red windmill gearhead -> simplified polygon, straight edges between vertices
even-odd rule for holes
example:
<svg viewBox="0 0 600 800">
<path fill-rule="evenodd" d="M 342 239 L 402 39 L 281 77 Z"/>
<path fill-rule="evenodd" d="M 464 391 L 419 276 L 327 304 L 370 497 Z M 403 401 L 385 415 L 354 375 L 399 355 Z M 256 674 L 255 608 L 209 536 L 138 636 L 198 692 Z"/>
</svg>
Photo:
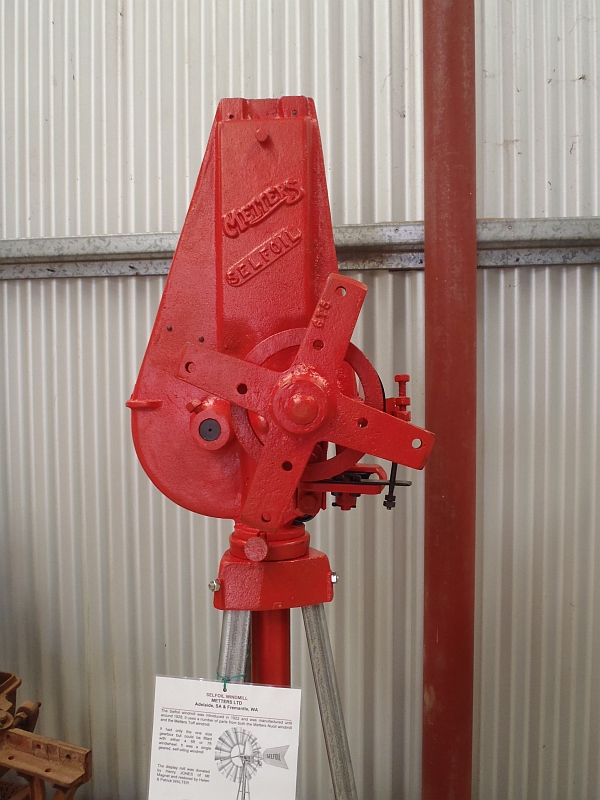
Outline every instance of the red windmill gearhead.
<svg viewBox="0 0 600 800">
<path fill-rule="evenodd" d="M 215 601 L 217 607 L 253 609 L 286 608 L 332 599 L 328 558 L 312 550 L 302 522 L 325 506 L 325 492 L 335 491 L 342 507 L 352 507 L 358 495 L 379 493 L 388 481 L 382 469 L 358 463 L 365 453 L 421 470 L 433 446 L 433 435 L 411 424 L 403 375 L 399 398 L 386 404 L 378 375 L 366 358 L 350 341 L 367 289 L 362 283 L 338 273 L 318 126 L 312 100 L 302 97 L 285 97 L 278 100 L 223 100 L 219 105 L 199 177 L 167 281 L 143 364 L 130 403 L 134 443 L 142 466 L 158 488 L 179 505 L 201 514 L 236 520 L 230 549 L 222 561 Z M 328 444 L 336 444 L 336 454 L 328 459 Z"/>
</svg>

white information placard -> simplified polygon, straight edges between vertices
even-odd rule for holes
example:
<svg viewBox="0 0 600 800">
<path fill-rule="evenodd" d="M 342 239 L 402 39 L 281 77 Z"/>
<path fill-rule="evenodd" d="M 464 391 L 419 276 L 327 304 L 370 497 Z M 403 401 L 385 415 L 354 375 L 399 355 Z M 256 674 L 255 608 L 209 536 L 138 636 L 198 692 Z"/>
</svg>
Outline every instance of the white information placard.
<svg viewBox="0 0 600 800">
<path fill-rule="evenodd" d="M 295 800 L 301 692 L 297 689 L 241 684 L 228 684 L 225 691 L 222 682 L 157 676 L 156 683 L 149 794 L 149 800 L 273 800 Z"/>
</svg>

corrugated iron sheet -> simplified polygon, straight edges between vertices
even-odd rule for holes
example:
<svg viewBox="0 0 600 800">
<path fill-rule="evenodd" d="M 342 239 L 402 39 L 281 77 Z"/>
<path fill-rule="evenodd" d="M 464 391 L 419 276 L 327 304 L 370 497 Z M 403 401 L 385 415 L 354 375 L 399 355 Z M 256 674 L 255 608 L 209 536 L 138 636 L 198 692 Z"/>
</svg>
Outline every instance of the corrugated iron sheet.
<svg viewBox="0 0 600 800">
<path fill-rule="evenodd" d="M 599 188 L 599 123 L 600 117 L 598 29 L 600 10 L 597 0 L 521 0 L 511 3 L 500 0 L 480 0 L 476 4 L 478 19 L 478 217 L 539 217 L 600 215 Z"/>
<path fill-rule="evenodd" d="M 0 150 L 1 187 L 0 237 L 16 237 L 180 230 L 217 103 L 222 96 L 273 96 L 302 93 L 314 96 L 320 120 L 335 225 L 422 218 L 422 178 L 421 25 L 419 0 L 399 4 L 386 0 L 260 0 L 219 2 L 182 0 L 103 0 L 97 3 L 4 0 L 0 5 L 0 97 L 3 126 Z M 587 216 L 600 214 L 598 199 L 600 105 L 598 98 L 598 0 L 549 0 L 540 6 L 533 0 L 508 5 L 498 0 L 480 0 L 476 5 L 478 20 L 478 67 L 479 217 Z"/>
<path fill-rule="evenodd" d="M 206 587 L 225 547 L 230 524 L 192 516 L 164 499 L 149 483 L 132 452 L 125 401 L 133 384 L 162 286 L 161 277 L 2 282 L 2 374 L 7 376 L 2 395 L 3 529 L 1 642 L 3 667 L 24 676 L 26 695 L 43 699 L 42 730 L 94 746 L 94 796 L 132 798 L 141 795 L 146 780 L 154 673 L 212 677 L 220 626 Z M 593 584 L 600 578 L 595 536 L 600 528 L 598 452 L 600 271 L 596 268 L 487 269 L 481 276 L 480 463 L 475 777 L 480 797 L 593 798 L 599 789 L 597 712 L 600 690 L 594 676 L 600 637 Z M 352 515 L 330 509 L 313 527 L 314 543 L 327 551 L 341 578 L 329 616 L 358 779 L 365 797 L 419 796 L 422 479 L 415 477 L 393 516 L 373 500 L 364 500 Z M 377 366 L 388 388 L 399 368 L 410 371 L 417 422 L 423 412 L 421 273 L 362 275 L 369 285 L 368 304 L 356 340 Z M 294 620 L 294 681 L 305 687 L 301 798 L 328 796 L 328 776 L 300 621 Z"/>
<path fill-rule="evenodd" d="M 188 0 L 104 0 L 88 4 L 77 0 L 4 2 L 0 14 L 2 116 L 5 125 L 0 154 L 4 192 L 0 220 L 2 238 L 179 230 L 189 202 L 218 100 L 225 96 L 260 97 L 303 93 L 315 97 L 323 139 L 333 217 L 336 224 L 422 218 L 421 182 L 420 9 L 415 3 L 321 0 L 199 2 Z"/>
<path fill-rule="evenodd" d="M 486 271 L 480 278 L 480 454 L 477 651 L 475 780 L 480 798 L 547 798 L 573 800 L 599 797 L 600 777 L 598 773 L 600 689 L 597 679 L 600 627 L 598 592 L 600 557 L 596 540 L 600 529 L 600 433 L 598 422 L 600 415 L 600 270 L 583 268 Z"/>
<path fill-rule="evenodd" d="M 96 3 L 4 0 L 0 7 L 0 236 L 10 238 L 180 229 L 219 96 L 313 95 L 320 118 L 335 224 L 414 219 L 422 217 L 420 5 L 367 0 L 214 2 L 103 0 Z M 146 792 L 153 674 L 213 675 L 220 624 L 206 589 L 229 533 L 229 524 L 192 517 L 157 494 L 141 471 L 130 444 L 128 413 L 125 409 L 161 292 L 162 277 L 4 281 L 0 287 L 0 464 L 0 597 L 0 667 L 24 676 L 23 696 L 42 699 L 41 731 L 94 747 L 94 798 L 133 800 Z M 598 529 L 599 280 L 597 268 L 493 269 L 480 276 L 480 478 L 474 786 L 477 798 L 592 799 L 600 793 L 597 671 L 600 631 L 594 583 L 599 577 Z M 479 216 L 599 215 L 597 0 L 506 3 L 480 0 L 479 12 Z M 329 616 L 360 794 L 378 800 L 420 797 L 422 485 L 419 475 L 393 515 L 368 499 L 350 516 L 330 509 L 313 528 L 315 544 L 328 551 L 341 579 Z M 357 338 L 391 388 L 395 371 L 410 371 L 417 422 L 423 411 L 422 275 L 365 275 L 371 291 Z M 294 620 L 294 681 L 306 687 L 299 798 L 329 797 L 327 770 L 300 623 Z"/>
<path fill-rule="evenodd" d="M 1 498 L 2 552 L 0 635 L 3 668 L 22 675 L 26 694 L 43 700 L 41 730 L 61 738 L 91 744 L 94 750 L 94 797 L 133 798 L 144 794 L 147 777 L 155 673 L 214 678 L 221 621 L 207 588 L 225 548 L 231 523 L 201 518 L 176 507 L 153 488 L 137 462 L 129 431 L 129 413 L 125 406 L 146 344 L 163 283 L 162 277 L 2 282 L 2 332 L 0 374 L 8 376 L 1 395 L 0 458 L 6 469 Z M 393 797 L 395 787 L 419 788 L 420 646 L 422 475 L 405 491 L 393 515 L 372 499 L 351 515 L 332 508 L 312 527 L 315 545 L 327 551 L 341 579 L 329 614 L 332 635 L 361 796 Z M 416 418 L 422 420 L 422 276 L 411 272 L 400 279 L 384 273 L 364 278 L 371 287 L 364 320 L 355 340 L 373 357 L 388 388 L 399 369 L 412 371 Z M 301 798 L 328 797 L 328 773 L 300 616 L 294 622 L 294 682 L 304 687 Z M 398 335 L 399 323 L 409 334 Z"/>
</svg>

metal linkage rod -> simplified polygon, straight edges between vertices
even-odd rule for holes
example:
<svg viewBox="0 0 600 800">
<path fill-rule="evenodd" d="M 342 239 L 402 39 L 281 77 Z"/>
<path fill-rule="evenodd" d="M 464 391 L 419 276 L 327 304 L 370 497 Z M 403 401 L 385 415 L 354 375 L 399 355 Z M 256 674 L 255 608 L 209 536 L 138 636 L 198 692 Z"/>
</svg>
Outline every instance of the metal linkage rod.
<svg viewBox="0 0 600 800">
<path fill-rule="evenodd" d="M 321 604 L 302 608 L 309 651 L 323 728 L 331 774 L 335 800 L 357 800 L 357 793 L 339 692 L 325 614 L 324 606 Z"/>
<path fill-rule="evenodd" d="M 250 623 L 250 611 L 223 611 L 223 617 L 219 656 L 217 671 L 217 678 L 225 683 L 243 683 L 245 675 L 249 641 Z"/>
</svg>

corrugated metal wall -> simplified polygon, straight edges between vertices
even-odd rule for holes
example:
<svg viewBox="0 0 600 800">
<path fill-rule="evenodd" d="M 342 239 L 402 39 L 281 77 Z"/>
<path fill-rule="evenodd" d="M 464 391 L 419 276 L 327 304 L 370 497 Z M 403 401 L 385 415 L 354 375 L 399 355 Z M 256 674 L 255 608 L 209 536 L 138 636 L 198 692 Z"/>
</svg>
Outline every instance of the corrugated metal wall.
<svg viewBox="0 0 600 800">
<path fill-rule="evenodd" d="M 598 215 L 600 171 L 598 137 L 600 118 L 598 25 L 600 13 L 599 0 L 537 0 L 480 0 L 476 4 L 479 14 L 478 37 L 478 200 L 480 217 L 549 217 Z"/>
<path fill-rule="evenodd" d="M 335 224 L 422 217 L 420 7 L 414 2 L 142 2 L 138 0 L 11 2 L 0 3 L 0 237 L 19 237 L 180 229 L 218 97 L 306 93 L 315 97 L 320 120 Z M 132 800 L 145 794 L 154 673 L 211 675 L 214 669 L 219 622 L 205 587 L 225 546 L 229 525 L 193 517 L 160 497 L 139 468 L 129 440 L 128 399 L 163 284 L 160 278 L 2 281 L 0 363 L 1 562 L 0 666 L 24 676 L 24 696 L 43 699 L 42 731 L 94 747 L 96 800 Z M 593 580 L 600 577 L 600 554 L 593 544 L 598 528 L 599 276 L 592 268 L 491 270 L 480 276 L 480 462 L 475 770 L 477 798 L 598 798 L 600 689 L 593 677 L 600 657 L 600 628 Z M 479 216 L 598 215 L 598 0 L 525 0 L 519 3 L 479 0 Z M 419 475 L 393 516 L 369 499 L 351 516 L 330 509 L 312 529 L 342 577 L 329 616 L 361 796 L 382 800 L 419 797 L 421 657 L 422 483 Z M 367 275 L 370 293 L 357 338 L 391 389 L 394 371 L 410 371 L 417 422 L 423 411 L 422 275 Z M 300 798 L 329 796 L 327 769 L 300 626 L 294 628 L 295 679 L 306 688 Z"/>
<path fill-rule="evenodd" d="M 600 685 L 597 679 L 600 656 L 600 549 L 596 542 L 600 528 L 600 426 L 600 272 L 597 268 L 493 269 L 480 276 L 480 455 L 478 579 L 478 617 L 476 763 L 475 776 L 479 798 L 498 800 L 505 798 L 575 800 L 600 797 Z"/>
<path fill-rule="evenodd" d="M 154 674 L 214 677 L 221 620 L 206 585 L 214 577 L 231 523 L 203 519 L 178 508 L 155 491 L 136 461 L 129 434 L 129 413 L 125 406 L 146 344 L 163 283 L 163 278 L 0 281 L 2 329 L 0 374 L 8 376 L 1 395 L 0 459 L 7 467 L 0 497 L 3 547 L 0 628 L 3 667 L 23 676 L 27 695 L 44 700 L 40 730 L 94 746 L 95 798 L 141 797 L 147 778 Z M 326 550 L 341 578 L 329 617 L 359 784 L 366 786 L 361 796 L 392 797 L 392 785 L 418 791 L 419 769 L 422 478 L 419 474 L 393 514 L 369 499 L 350 515 L 332 508 L 310 527 L 317 547 Z M 411 371 L 415 385 L 422 387 L 422 274 L 408 272 L 402 279 L 383 273 L 363 277 L 371 289 L 356 340 L 376 362 L 387 387 L 400 367 Z M 303 633 L 297 617 L 294 633 L 294 681 L 305 687 L 301 798 L 328 797 L 329 791 L 324 746 L 318 733 L 318 715 Z M 422 423 L 423 396 L 418 389 L 412 396 Z M 394 324 L 406 329 L 407 335 L 394 335 Z"/>
<path fill-rule="evenodd" d="M 117 0 L 40 2 L 3 0 L 0 22 L 3 51 L 1 80 L 5 126 L 1 160 L 4 191 L 0 235 L 6 238 L 55 235 L 180 230 L 219 98 L 230 96 L 256 97 L 306 93 L 316 100 L 322 134 L 335 224 L 422 217 L 421 185 L 420 5 L 412 3 L 265 0 L 261 2 L 197 2 L 190 0 Z"/>
</svg>

